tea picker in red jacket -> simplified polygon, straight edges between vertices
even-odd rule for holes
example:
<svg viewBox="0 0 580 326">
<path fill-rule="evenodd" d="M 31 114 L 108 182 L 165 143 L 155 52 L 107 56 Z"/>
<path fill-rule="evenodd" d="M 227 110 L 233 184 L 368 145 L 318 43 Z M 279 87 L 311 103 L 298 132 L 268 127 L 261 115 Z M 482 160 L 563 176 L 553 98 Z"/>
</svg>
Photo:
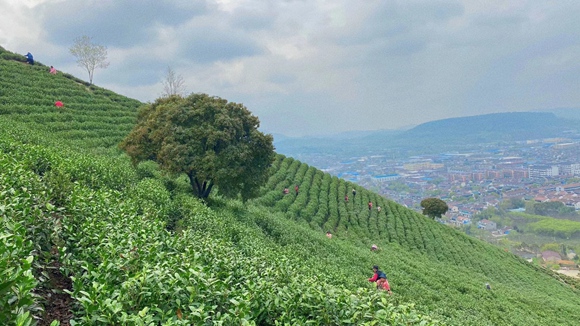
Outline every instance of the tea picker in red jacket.
<svg viewBox="0 0 580 326">
<path fill-rule="evenodd" d="M 392 295 L 392 293 L 385 273 L 379 270 L 379 268 L 376 264 L 374 267 L 373 265 L 373 270 L 374 274 L 368 281 L 377 283 L 377 289 L 381 289 L 387 291 L 389 295 Z"/>
</svg>

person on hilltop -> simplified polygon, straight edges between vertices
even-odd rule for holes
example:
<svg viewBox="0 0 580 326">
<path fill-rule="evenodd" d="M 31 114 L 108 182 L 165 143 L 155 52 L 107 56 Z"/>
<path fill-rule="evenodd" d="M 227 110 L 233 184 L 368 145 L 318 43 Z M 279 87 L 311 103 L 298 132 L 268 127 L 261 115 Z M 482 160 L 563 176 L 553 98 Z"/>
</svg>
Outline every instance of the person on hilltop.
<svg viewBox="0 0 580 326">
<path fill-rule="evenodd" d="M 288 188 L 284 188 L 283 192 L 285 196 L 286 195 L 289 194 L 289 189 Z"/>
<path fill-rule="evenodd" d="M 369 212 L 371 210 L 372 210 L 373 205 L 371 200 L 370 202 L 369 200 L 368 205 Z"/>
<path fill-rule="evenodd" d="M 379 268 L 376 264 L 373 268 L 374 276 L 368 279 L 369 282 L 376 282 L 377 284 L 377 289 L 383 290 L 387 291 L 389 295 L 392 295 L 392 293 L 385 273 L 379 270 Z"/>
<path fill-rule="evenodd" d="M 371 251 L 377 251 L 378 249 L 377 245 L 375 244 L 374 243 L 371 247 Z"/>
<path fill-rule="evenodd" d="M 346 194 L 344 199 L 347 204 L 349 200 L 348 194 L 347 196 Z"/>
<path fill-rule="evenodd" d="M 326 234 L 327 238 L 332 239 L 332 233 L 329 231 L 327 231 Z"/>
<path fill-rule="evenodd" d="M 356 189 L 353 188 L 352 190 L 353 200 L 356 195 Z"/>
<path fill-rule="evenodd" d="M 34 62 L 33 55 L 29 52 L 25 55 L 26 59 L 27 57 L 26 62 L 32 65 L 34 65 Z"/>
<path fill-rule="evenodd" d="M 55 75 L 57 74 L 57 70 L 52 66 L 50 66 L 50 68 L 49 73 Z"/>
<path fill-rule="evenodd" d="M 380 214 L 381 210 L 381 207 L 379 206 L 377 206 L 377 210 Z"/>
<path fill-rule="evenodd" d="M 297 196 L 299 192 L 299 188 L 298 185 L 295 185 L 294 190 L 295 188 L 295 193 Z"/>
</svg>

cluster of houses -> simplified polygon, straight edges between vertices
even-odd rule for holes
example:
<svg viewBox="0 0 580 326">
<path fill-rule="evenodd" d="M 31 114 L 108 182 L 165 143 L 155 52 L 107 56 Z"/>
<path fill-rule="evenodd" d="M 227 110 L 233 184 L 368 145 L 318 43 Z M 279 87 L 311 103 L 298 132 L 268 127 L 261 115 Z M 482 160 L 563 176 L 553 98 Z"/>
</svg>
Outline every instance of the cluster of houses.
<svg viewBox="0 0 580 326">
<path fill-rule="evenodd" d="M 529 200 L 533 200 L 537 202 L 560 202 L 569 207 L 573 207 L 576 211 L 580 211 L 580 183 L 574 183 L 574 184 L 551 186 L 527 190 L 528 194 L 524 195 L 525 191 L 520 194 L 514 192 L 505 194 L 504 198 L 509 198 L 514 197 Z M 479 212 L 488 207 L 492 206 L 497 207 L 501 199 L 497 199 L 493 202 L 487 202 L 484 204 L 476 204 L 472 203 L 470 207 L 466 207 L 458 203 L 450 202 L 447 215 L 449 219 L 443 223 L 459 227 L 465 225 L 470 225 L 472 222 L 472 217 L 475 213 Z M 492 231 L 495 236 L 508 234 L 510 230 L 506 229 L 498 230 L 495 222 L 487 220 L 482 220 L 477 223 L 477 228 L 485 230 Z"/>
<path fill-rule="evenodd" d="M 541 189 L 540 188 L 534 198 L 535 202 L 554 202 L 556 201 L 564 203 L 566 206 L 575 208 L 576 211 L 580 210 L 580 183 L 574 183 L 576 184 L 563 185 L 552 187 L 548 187 Z"/>
<path fill-rule="evenodd" d="M 477 228 L 482 230 L 491 231 L 492 236 L 498 237 L 508 235 L 513 228 L 508 227 L 498 228 L 496 222 L 484 219 L 477 222 Z M 459 215 L 453 214 L 448 220 L 444 221 L 445 220 L 440 220 L 440 222 L 446 224 L 450 224 L 457 227 L 467 225 L 471 225 L 472 221 L 470 217 L 463 215 Z"/>
<path fill-rule="evenodd" d="M 575 252 L 570 250 L 567 254 L 566 257 L 562 257 L 559 252 L 551 251 L 545 251 L 541 252 L 540 256 L 545 263 L 549 263 L 556 264 L 565 269 L 578 269 L 578 264 L 574 260 L 577 256 Z"/>
<path fill-rule="evenodd" d="M 530 262 L 535 258 L 541 259 L 542 262 L 546 264 L 558 265 L 562 270 L 567 270 L 571 271 L 578 270 L 579 267 L 577 262 L 574 260 L 577 258 L 577 254 L 573 251 L 569 250 L 565 256 L 555 251 L 548 250 L 542 252 L 538 254 L 533 253 L 524 251 L 519 251 L 513 252 L 518 256 L 523 258 Z"/>
</svg>

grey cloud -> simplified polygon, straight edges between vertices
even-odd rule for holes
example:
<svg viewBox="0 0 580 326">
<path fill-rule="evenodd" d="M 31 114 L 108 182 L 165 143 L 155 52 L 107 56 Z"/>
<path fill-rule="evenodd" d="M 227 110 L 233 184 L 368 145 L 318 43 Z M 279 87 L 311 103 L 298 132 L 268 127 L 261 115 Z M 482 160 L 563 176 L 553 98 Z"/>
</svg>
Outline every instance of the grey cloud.
<svg viewBox="0 0 580 326">
<path fill-rule="evenodd" d="M 117 47 L 130 47 L 147 41 L 154 35 L 156 25 L 178 26 L 192 17 L 206 13 L 208 9 L 204 1 L 183 1 L 179 2 L 152 0 L 92 1 L 88 5 L 86 1 L 69 0 L 62 2 L 47 2 L 35 9 L 37 15 L 43 17 L 43 27 L 49 39 L 58 44 L 70 44 L 75 37 L 82 35 L 92 36 L 99 43 Z"/>
<path fill-rule="evenodd" d="M 572 62 L 550 63 L 542 63 L 542 58 L 556 54 L 560 51 L 576 52 L 574 47 L 580 43 L 580 39 L 570 34 L 560 34 L 521 47 L 517 47 L 508 54 L 496 60 L 478 77 L 477 81 L 467 94 L 471 104 L 470 113 L 488 109 L 500 110 L 517 109 L 534 109 L 549 106 L 549 102 L 561 102 L 560 94 L 573 94 L 573 89 L 577 88 L 578 80 L 580 65 Z M 541 61 L 535 65 L 529 66 L 537 60 Z M 569 102 L 574 105 L 574 101 Z M 576 100 L 580 99 L 577 95 Z"/>
<path fill-rule="evenodd" d="M 419 53 L 426 48 L 428 40 L 422 37 L 410 37 L 407 39 L 399 39 L 388 42 L 379 43 L 374 46 L 369 46 L 366 55 L 367 59 L 375 57 L 379 57 L 378 58 L 386 56 L 390 57 L 395 56 L 405 56 L 407 57 L 415 53 Z"/>
<path fill-rule="evenodd" d="M 278 15 L 275 11 L 262 9 L 250 9 L 242 7 L 238 9 L 232 14 L 230 19 L 232 27 L 237 29 L 252 30 L 262 30 L 273 27 L 274 24 Z"/>
<path fill-rule="evenodd" d="M 333 31 L 336 42 L 341 45 L 368 44 L 381 40 L 411 36 L 415 33 L 421 33 L 426 36 L 434 33 L 433 26 L 439 24 L 443 24 L 448 20 L 454 17 L 460 16 L 464 13 L 464 9 L 462 5 L 455 1 L 437 1 L 403 2 L 381 1 L 378 4 L 367 9 L 370 13 L 357 25 L 349 24 L 344 29 Z M 358 11 L 353 11 L 353 16 Z"/>
<path fill-rule="evenodd" d="M 138 58 L 130 58 L 121 62 L 112 63 L 108 69 L 96 71 L 96 74 L 102 75 L 97 77 L 106 79 L 110 82 L 127 86 L 140 86 L 156 84 L 161 82 L 168 66 L 170 65 L 170 62 L 159 61 L 153 58 L 149 58 L 145 55 Z"/>
<path fill-rule="evenodd" d="M 244 57 L 261 54 L 264 50 L 255 39 L 248 35 L 239 31 L 234 30 L 228 27 L 225 28 L 218 25 L 202 24 L 182 31 L 183 36 L 180 41 L 181 51 L 177 54 L 183 59 L 189 60 L 199 63 L 208 63 L 218 61 L 230 60 L 235 58 Z"/>
<path fill-rule="evenodd" d="M 287 73 L 277 73 L 277 72 L 272 74 L 269 78 L 270 81 L 276 84 L 289 84 L 294 82 L 298 79 L 294 75 Z"/>
</svg>

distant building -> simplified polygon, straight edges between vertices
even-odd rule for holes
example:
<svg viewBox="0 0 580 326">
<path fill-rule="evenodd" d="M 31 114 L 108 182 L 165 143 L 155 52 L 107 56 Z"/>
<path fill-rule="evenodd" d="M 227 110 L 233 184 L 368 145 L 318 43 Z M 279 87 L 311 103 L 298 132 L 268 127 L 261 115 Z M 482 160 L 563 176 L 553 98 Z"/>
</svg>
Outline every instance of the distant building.
<svg viewBox="0 0 580 326">
<path fill-rule="evenodd" d="M 576 263 L 574 261 L 566 260 L 560 260 L 556 263 L 562 267 L 570 268 L 574 268 L 576 267 Z"/>
<path fill-rule="evenodd" d="M 561 260 L 561 258 L 560 254 L 554 251 L 545 251 L 541 253 L 542 259 L 546 262 L 556 262 Z"/>
<path fill-rule="evenodd" d="M 463 216 L 458 216 L 456 219 L 459 224 L 467 225 L 471 224 L 471 220 L 467 217 Z"/>
<path fill-rule="evenodd" d="M 339 173 L 337 177 L 342 178 L 348 181 L 355 182 L 356 182 L 359 180 L 360 174 L 359 172 L 355 172 L 347 171 L 348 172 Z"/>
<path fill-rule="evenodd" d="M 448 174 L 448 180 L 452 182 L 454 181 L 467 182 L 472 180 L 472 175 L 469 173 L 464 173 L 462 174 L 458 173 Z"/>
<path fill-rule="evenodd" d="M 572 176 L 579 175 L 580 175 L 580 164 L 574 163 L 568 163 L 564 164 L 560 164 L 559 166 L 560 170 L 560 175 Z"/>
<path fill-rule="evenodd" d="M 578 146 L 578 143 L 572 142 L 568 142 L 564 143 L 559 143 L 554 145 L 553 148 L 556 149 L 561 149 L 572 148 Z"/>
<path fill-rule="evenodd" d="M 503 165 L 512 165 L 516 164 L 519 165 L 524 163 L 524 159 L 522 157 L 516 156 L 512 156 L 508 157 L 504 157 L 500 159 L 500 163 Z"/>
<path fill-rule="evenodd" d="M 486 178 L 491 179 L 498 179 L 502 177 L 502 173 L 499 171 L 491 170 L 489 170 L 485 172 L 486 174 Z"/>
<path fill-rule="evenodd" d="M 514 170 L 513 173 L 513 177 L 516 178 L 521 179 L 525 178 L 529 178 L 529 171 L 527 170 Z"/>
<path fill-rule="evenodd" d="M 580 183 L 575 183 L 573 184 L 563 185 L 555 187 L 555 191 L 561 192 L 562 191 L 572 193 L 576 192 L 580 190 Z"/>
<path fill-rule="evenodd" d="M 495 222 L 485 219 L 484 219 L 478 222 L 478 228 L 490 231 L 492 231 L 497 229 L 497 225 Z"/>
<path fill-rule="evenodd" d="M 444 168 L 444 164 L 439 163 L 425 162 L 414 162 L 412 163 L 404 164 L 403 167 L 406 170 L 411 171 L 432 170 Z"/>
<path fill-rule="evenodd" d="M 557 143 L 570 142 L 570 139 L 566 138 L 546 138 L 541 140 L 543 141 L 541 142 L 546 143 Z"/>
<path fill-rule="evenodd" d="M 396 180 L 400 178 L 402 176 L 398 174 L 385 174 L 383 175 L 378 175 L 373 177 L 373 180 L 379 182 L 383 182 Z"/>
<path fill-rule="evenodd" d="M 574 163 L 576 164 L 571 164 L 571 174 L 575 176 L 580 176 L 580 163 Z"/>
<path fill-rule="evenodd" d="M 529 178 L 538 178 L 547 177 L 558 176 L 559 174 L 559 167 L 556 165 L 534 165 L 528 167 L 528 172 Z"/>
<path fill-rule="evenodd" d="M 473 172 L 471 178 L 472 176 L 472 180 L 476 181 L 480 181 L 484 180 L 485 176 L 485 173 L 483 172 Z"/>
</svg>

